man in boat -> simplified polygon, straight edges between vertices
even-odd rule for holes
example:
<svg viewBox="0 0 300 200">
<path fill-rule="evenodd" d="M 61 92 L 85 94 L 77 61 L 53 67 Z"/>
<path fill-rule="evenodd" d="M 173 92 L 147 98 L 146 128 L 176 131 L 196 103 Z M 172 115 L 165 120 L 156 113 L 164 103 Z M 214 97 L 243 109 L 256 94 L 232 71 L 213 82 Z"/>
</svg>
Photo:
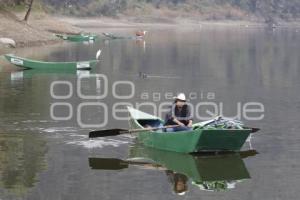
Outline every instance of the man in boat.
<svg viewBox="0 0 300 200">
<path fill-rule="evenodd" d="M 166 129 L 167 133 L 168 132 L 185 131 L 192 130 L 192 118 L 189 106 L 186 103 L 186 98 L 185 94 L 181 93 L 174 97 L 175 99 L 173 106 L 172 104 L 171 110 L 167 114 L 165 120 L 165 126 L 178 125 L 177 127 L 169 128 Z"/>
</svg>

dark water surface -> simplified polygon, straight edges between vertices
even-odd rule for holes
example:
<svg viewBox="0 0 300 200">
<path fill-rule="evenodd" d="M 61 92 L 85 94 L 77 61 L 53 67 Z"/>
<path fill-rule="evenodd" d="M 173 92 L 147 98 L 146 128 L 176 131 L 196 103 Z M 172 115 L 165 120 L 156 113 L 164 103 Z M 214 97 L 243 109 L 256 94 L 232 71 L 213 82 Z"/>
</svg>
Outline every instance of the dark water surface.
<svg viewBox="0 0 300 200">
<path fill-rule="evenodd" d="M 151 29 L 145 41 L 129 40 L 98 41 L 93 44 L 74 44 L 66 43 L 61 46 L 37 48 L 16 53 L 28 57 L 54 61 L 86 60 L 94 58 L 97 50 L 102 49 L 101 61 L 91 72 L 47 72 L 31 70 L 21 71 L 12 65 L 0 66 L 0 199 L 63 200 L 121 199 L 125 200 L 144 199 L 283 199 L 296 199 L 300 181 L 300 146 L 300 112 L 300 33 L 292 29 L 267 30 L 246 28 L 182 29 Z M 141 106 L 141 110 L 157 114 L 171 101 L 170 97 L 179 92 L 184 92 L 189 96 L 191 104 L 195 105 L 195 121 L 201 121 L 201 117 L 209 117 L 209 113 L 215 111 L 228 117 L 238 117 L 248 125 L 262 128 L 258 134 L 253 134 L 250 141 L 245 144 L 242 153 L 230 155 L 185 155 L 168 152 L 163 152 L 138 146 L 130 135 L 89 140 L 87 136 L 90 130 L 109 128 L 128 128 L 127 120 L 117 120 L 116 117 L 127 117 L 121 110 L 126 105 Z M 242 112 L 249 101 L 259 103 L 264 106 L 264 112 L 248 114 L 254 117 L 264 115 L 262 120 L 250 120 Z M 134 30 L 120 30 L 119 34 L 128 36 Z M 104 95 L 103 99 L 92 99 L 93 95 Z M 206 102 L 207 106 L 197 106 L 200 102 Z"/>
</svg>

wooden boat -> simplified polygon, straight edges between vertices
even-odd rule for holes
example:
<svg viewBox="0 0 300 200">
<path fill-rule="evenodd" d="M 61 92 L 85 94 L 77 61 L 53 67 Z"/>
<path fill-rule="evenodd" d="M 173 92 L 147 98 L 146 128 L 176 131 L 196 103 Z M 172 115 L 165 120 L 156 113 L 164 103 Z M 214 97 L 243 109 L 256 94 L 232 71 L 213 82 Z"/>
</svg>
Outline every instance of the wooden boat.
<svg viewBox="0 0 300 200">
<path fill-rule="evenodd" d="M 142 131 L 137 133 L 136 136 L 138 141 L 148 147 L 165 150 L 178 152 L 185 153 L 189 153 L 206 151 L 211 152 L 234 151 L 239 151 L 252 131 L 253 130 L 248 128 L 238 129 L 206 129 L 199 125 L 199 123 L 193 126 L 193 130 L 189 131 L 169 132 L 164 132 L 160 130 L 156 131 Z M 164 123 L 163 120 L 158 117 L 145 113 L 131 107 L 128 107 L 129 116 L 130 116 L 129 124 L 131 128 L 136 129 L 143 129 L 150 126 L 153 127 L 157 127 Z"/>
<path fill-rule="evenodd" d="M 85 61 L 71 62 L 46 62 L 34 60 L 29 59 L 16 56 L 12 54 L 6 54 L 5 57 L 9 62 L 17 66 L 30 69 L 47 70 L 51 69 L 52 70 L 64 70 L 68 69 L 79 70 L 85 70 L 90 69 L 96 65 L 99 61 L 98 59 L 94 60 Z"/>
<path fill-rule="evenodd" d="M 98 35 L 92 34 L 84 34 L 72 35 L 56 34 L 56 36 L 64 40 L 73 41 L 73 42 L 90 41 L 95 41 L 98 37 Z"/>
</svg>

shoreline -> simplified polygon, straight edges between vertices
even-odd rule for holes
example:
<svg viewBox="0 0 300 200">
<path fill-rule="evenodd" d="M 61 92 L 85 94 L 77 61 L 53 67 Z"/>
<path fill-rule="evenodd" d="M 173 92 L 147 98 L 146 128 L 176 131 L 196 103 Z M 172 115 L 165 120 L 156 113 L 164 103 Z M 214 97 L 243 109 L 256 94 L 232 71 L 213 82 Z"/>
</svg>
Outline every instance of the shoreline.
<svg viewBox="0 0 300 200">
<path fill-rule="evenodd" d="M 53 34 L 55 33 L 69 33 L 76 34 L 80 33 L 80 29 L 76 28 L 75 26 L 71 25 L 66 22 L 58 21 L 54 18 L 44 13 L 37 12 L 33 12 L 28 21 L 28 22 L 23 21 L 24 12 L 14 13 L 1 9 L 0 10 L 0 38 L 9 38 L 15 41 L 17 49 L 22 48 L 40 46 L 50 45 L 59 43 L 63 42 Z M 7 48 L 5 44 L 0 44 L 0 55 L 15 48 Z"/>
<path fill-rule="evenodd" d="M 121 18 L 95 17 L 80 18 L 64 16 L 55 16 L 57 20 L 65 22 L 79 28 L 125 28 L 148 27 L 171 27 L 184 26 L 188 27 L 193 26 L 199 26 L 199 25 L 207 27 L 264 27 L 268 27 L 267 23 L 256 21 L 230 20 L 210 21 L 205 21 L 186 18 L 171 20 L 164 22 L 163 20 L 155 19 L 151 19 L 143 21 L 138 21 L 137 18 L 132 18 L 127 17 Z M 281 28 L 300 28 L 300 19 L 299 21 L 287 22 L 281 22 L 276 25 L 276 27 Z"/>
<path fill-rule="evenodd" d="M 20 20 L 24 13 L 18 13 L 14 14 L 6 11 L 0 10 L 0 26 L 4 27 L 0 31 L 0 37 L 4 37 L 11 38 L 16 41 L 16 48 L 22 48 L 57 44 L 63 42 L 63 40 L 56 38 L 55 33 L 68 34 L 79 34 L 82 32 L 92 32 L 96 28 L 101 31 L 105 32 L 106 29 L 122 29 L 129 28 L 127 29 L 156 28 L 211 28 L 234 27 L 251 28 L 264 28 L 268 27 L 266 23 L 251 21 L 206 21 L 184 18 L 163 21 L 153 17 L 143 18 L 148 20 L 142 21 L 138 21 L 138 18 L 134 17 L 113 18 L 103 17 L 96 17 L 80 18 L 64 16 L 53 16 L 43 13 L 32 13 L 32 15 L 27 23 Z M 293 28 L 300 29 L 300 21 L 295 21 L 293 22 L 283 22 L 278 24 L 278 28 Z M 0 50 L 0 55 L 6 53 L 12 48 L 6 48 L 2 44 Z"/>
</svg>

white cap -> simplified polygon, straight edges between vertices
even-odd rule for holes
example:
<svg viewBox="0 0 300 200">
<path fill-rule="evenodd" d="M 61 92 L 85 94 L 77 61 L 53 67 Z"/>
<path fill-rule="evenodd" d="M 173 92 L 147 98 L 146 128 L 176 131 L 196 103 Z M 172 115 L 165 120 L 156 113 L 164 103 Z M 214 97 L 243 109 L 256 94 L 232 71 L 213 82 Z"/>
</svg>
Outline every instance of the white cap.
<svg viewBox="0 0 300 200">
<path fill-rule="evenodd" d="M 180 93 L 175 97 L 173 98 L 176 99 L 183 101 L 186 101 L 186 97 L 184 93 Z"/>
</svg>

